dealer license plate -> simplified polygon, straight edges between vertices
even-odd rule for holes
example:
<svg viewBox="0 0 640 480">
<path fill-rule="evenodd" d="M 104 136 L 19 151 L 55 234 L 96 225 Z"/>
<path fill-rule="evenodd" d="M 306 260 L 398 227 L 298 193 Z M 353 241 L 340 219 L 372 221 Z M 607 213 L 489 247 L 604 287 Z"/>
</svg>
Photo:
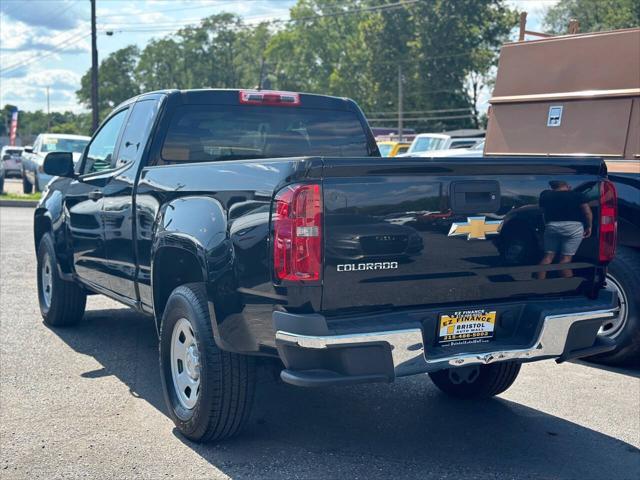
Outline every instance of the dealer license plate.
<svg viewBox="0 0 640 480">
<path fill-rule="evenodd" d="M 444 345 L 452 345 L 487 342 L 494 336 L 497 311 L 479 310 L 471 310 L 459 311 L 448 314 L 440 315 L 439 332 L 439 344 Z"/>
</svg>

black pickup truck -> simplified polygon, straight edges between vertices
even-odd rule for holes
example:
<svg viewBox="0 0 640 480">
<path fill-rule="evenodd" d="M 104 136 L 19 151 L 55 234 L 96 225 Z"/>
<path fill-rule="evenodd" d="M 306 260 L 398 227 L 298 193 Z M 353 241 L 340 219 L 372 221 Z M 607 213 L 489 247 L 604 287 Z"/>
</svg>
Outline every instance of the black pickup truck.
<svg viewBox="0 0 640 480">
<path fill-rule="evenodd" d="M 52 152 L 45 158 L 44 171 L 57 177 L 47 187 L 34 218 L 39 301 L 44 321 L 54 327 L 73 324 L 82 319 L 87 294 L 102 293 L 156 319 L 162 384 L 170 415 L 183 435 L 202 442 L 236 434 L 248 416 L 252 402 L 257 361 L 280 365 L 282 381 L 302 387 L 393 381 L 396 377 L 427 373 L 442 391 L 458 397 L 485 397 L 501 393 L 514 382 L 523 362 L 549 359 L 564 360 L 606 352 L 615 346 L 596 332 L 616 312 L 615 294 L 602 288 L 615 245 L 616 197 L 601 160 L 577 158 L 423 159 L 382 159 L 361 109 L 349 99 L 285 92 L 234 90 L 160 91 L 139 96 L 118 106 L 98 129 L 75 168 L 71 154 Z M 503 253 L 509 238 L 500 234 L 504 219 L 515 211 L 536 209 L 552 183 L 579 191 L 578 219 L 568 240 L 549 228 L 549 243 L 557 246 L 561 261 L 511 261 Z M 576 255 L 567 256 L 570 243 Z"/>
</svg>

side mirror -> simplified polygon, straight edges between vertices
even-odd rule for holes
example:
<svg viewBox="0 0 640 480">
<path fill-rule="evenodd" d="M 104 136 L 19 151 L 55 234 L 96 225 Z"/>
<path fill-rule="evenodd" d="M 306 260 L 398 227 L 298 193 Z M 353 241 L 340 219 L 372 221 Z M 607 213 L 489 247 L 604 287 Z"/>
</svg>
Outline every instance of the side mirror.
<svg viewBox="0 0 640 480">
<path fill-rule="evenodd" d="M 31 153 L 33 153 L 33 146 L 25 146 L 24 148 L 24 152 Z"/>
<path fill-rule="evenodd" d="M 45 157 L 43 163 L 43 170 L 47 175 L 75 178 L 73 156 L 71 152 L 50 152 Z"/>
</svg>

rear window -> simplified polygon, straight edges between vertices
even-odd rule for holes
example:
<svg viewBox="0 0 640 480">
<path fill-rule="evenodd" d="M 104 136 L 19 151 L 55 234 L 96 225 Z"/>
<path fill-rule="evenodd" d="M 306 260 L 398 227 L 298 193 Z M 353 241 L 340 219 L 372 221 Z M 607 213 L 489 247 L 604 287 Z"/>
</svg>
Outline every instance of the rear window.
<svg viewBox="0 0 640 480">
<path fill-rule="evenodd" d="M 378 146 L 380 153 L 382 157 L 388 157 L 392 149 L 392 146 L 389 144 L 378 144 Z"/>
<path fill-rule="evenodd" d="M 455 149 L 468 148 L 474 146 L 477 142 L 477 140 L 452 140 L 450 147 L 451 149 Z"/>
<path fill-rule="evenodd" d="M 162 163 L 192 162 L 319 155 L 339 157 L 368 156 L 367 137 L 358 117 L 354 112 L 334 110 L 307 109 L 299 107 L 224 105 L 190 105 L 178 107 L 174 113 L 161 151 Z"/>
<path fill-rule="evenodd" d="M 21 156 L 22 152 L 22 150 L 18 149 L 7 149 L 4 154 L 8 154 L 14 156 Z"/>
<path fill-rule="evenodd" d="M 411 152 L 420 152 L 440 149 L 444 145 L 445 141 L 443 138 L 433 137 L 418 137 L 413 143 L 410 149 Z"/>
<path fill-rule="evenodd" d="M 50 137 L 44 137 L 41 148 L 41 152 L 69 152 L 82 153 L 89 141 L 88 140 Z"/>
</svg>

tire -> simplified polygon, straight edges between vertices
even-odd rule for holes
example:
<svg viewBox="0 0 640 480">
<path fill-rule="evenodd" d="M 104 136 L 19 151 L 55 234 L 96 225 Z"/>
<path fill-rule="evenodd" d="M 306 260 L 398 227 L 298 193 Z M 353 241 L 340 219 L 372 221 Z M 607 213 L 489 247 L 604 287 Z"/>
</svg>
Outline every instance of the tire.
<svg viewBox="0 0 640 480">
<path fill-rule="evenodd" d="M 640 364 L 640 252 L 627 247 L 618 247 L 614 260 L 609 264 L 607 276 L 607 287 L 617 292 L 620 299 L 620 313 L 615 320 L 605 323 L 598 334 L 612 339 L 616 342 L 616 348 L 609 353 L 587 358 L 596 362 L 611 365 L 621 365 Z"/>
<path fill-rule="evenodd" d="M 36 193 L 41 191 L 37 174 L 36 174 L 34 179 L 34 183 L 33 188 Z"/>
<path fill-rule="evenodd" d="M 33 185 L 29 182 L 25 176 L 23 175 L 22 181 L 23 187 L 23 192 L 24 194 L 28 194 L 32 193 L 33 189 Z"/>
<path fill-rule="evenodd" d="M 0 178 L 0 193 L 1 195 L 4 191 L 4 177 Z"/>
<path fill-rule="evenodd" d="M 476 399 L 492 397 L 505 391 L 513 384 L 519 373 L 521 364 L 514 362 L 500 362 L 494 364 L 456 368 L 429 373 L 430 378 L 440 390 L 449 395 L 460 398 L 472 398 Z"/>
<path fill-rule="evenodd" d="M 166 305 L 161 323 L 159 357 L 163 391 L 169 414 L 179 431 L 190 440 L 204 442 L 228 438 L 238 433 L 246 422 L 252 407 L 256 377 L 254 359 L 248 356 L 222 351 L 215 345 L 208 309 L 206 292 L 203 284 L 191 283 L 176 288 L 171 294 Z"/>
<path fill-rule="evenodd" d="M 52 236 L 48 233 L 42 236 L 37 253 L 37 282 L 40 310 L 45 324 L 56 327 L 73 325 L 79 322 L 84 314 L 86 303 L 86 294 L 80 286 L 73 282 L 65 281 L 59 275 Z"/>
</svg>

